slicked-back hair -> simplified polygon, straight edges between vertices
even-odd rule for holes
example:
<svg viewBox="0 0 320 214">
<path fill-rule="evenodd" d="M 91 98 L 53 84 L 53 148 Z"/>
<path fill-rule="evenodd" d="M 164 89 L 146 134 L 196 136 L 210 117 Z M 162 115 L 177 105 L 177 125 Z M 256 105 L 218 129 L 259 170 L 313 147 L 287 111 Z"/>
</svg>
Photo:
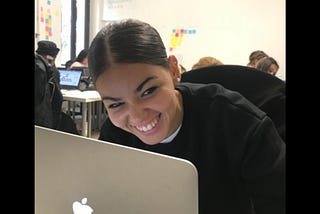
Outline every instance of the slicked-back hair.
<svg viewBox="0 0 320 214">
<path fill-rule="evenodd" d="M 160 35 L 156 29 L 147 23 L 134 19 L 124 19 L 122 20 L 112 21 L 100 30 L 91 43 L 88 56 L 88 64 L 94 83 L 99 75 L 108 70 L 112 64 L 119 63 L 142 63 L 162 66 L 168 69 L 169 65 L 165 47 Z"/>
</svg>

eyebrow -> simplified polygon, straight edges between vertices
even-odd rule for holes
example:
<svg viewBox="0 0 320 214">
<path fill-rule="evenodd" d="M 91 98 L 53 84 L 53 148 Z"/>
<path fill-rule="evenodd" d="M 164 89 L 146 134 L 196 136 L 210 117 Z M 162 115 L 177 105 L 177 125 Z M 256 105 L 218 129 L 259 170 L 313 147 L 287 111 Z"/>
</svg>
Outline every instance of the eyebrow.
<svg viewBox="0 0 320 214">
<path fill-rule="evenodd" d="M 110 100 L 116 102 L 116 101 L 120 101 L 121 99 L 122 98 L 117 98 L 106 96 L 100 98 L 103 100 Z"/>
<path fill-rule="evenodd" d="M 154 79 L 158 78 L 154 76 L 146 78 L 141 84 L 137 85 L 139 86 L 135 89 L 135 92 L 140 92 L 145 84 L 151 80 Z M 100 98 L 103 100 L 110 100 L 115 102 L 123 100 L 120 98 L 105 96 Z"/>
<path fill-rule="evenodd" d="M 154 76 L 150 77 L 149 77 L 144 80 L 135 90 L 136 92 L 140 92 L 145 84 L 149 81 L 153 79 L 158 78 Z"/>
</svg>

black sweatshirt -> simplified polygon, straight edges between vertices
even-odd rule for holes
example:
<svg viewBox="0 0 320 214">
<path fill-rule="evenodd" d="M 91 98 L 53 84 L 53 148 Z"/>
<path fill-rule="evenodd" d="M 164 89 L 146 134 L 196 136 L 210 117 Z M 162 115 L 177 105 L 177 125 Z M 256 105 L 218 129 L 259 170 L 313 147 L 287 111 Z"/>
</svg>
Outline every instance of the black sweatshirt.
<svg viewBox="0 0 320 214">
<path fill-rule="evenodd" d="M 99 139 L 172 156 L 189 160 L 197 167 L 199 178 L 199 214 L 285 214 L 285 144 L 279 136 L 270 118 L 264 113 L 238 93 L 228 90 L 217 84 L 203 84 L 181 83 L 175 88 L 182 93 L 184 113 L 182 126 L 178 134 L 170 143 L 147 145 L 133 135 L 114 126 L 108 118 L 102 126 Z"/>
</svg>

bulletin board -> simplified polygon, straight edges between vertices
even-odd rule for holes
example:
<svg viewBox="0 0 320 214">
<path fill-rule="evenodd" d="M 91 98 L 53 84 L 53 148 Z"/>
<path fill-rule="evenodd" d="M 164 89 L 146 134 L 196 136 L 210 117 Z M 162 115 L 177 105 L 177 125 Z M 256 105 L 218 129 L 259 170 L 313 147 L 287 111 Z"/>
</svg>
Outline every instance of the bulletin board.
<svg viewBox="0 0 320 214">
<path fill-rule="evenodd" d="M 255 0 L 243 0 L 239 1 L 229 0 L 199 0 L 195 1 L 175 0 L 176 1 L 168 0 L 104 0 L 103 11 L 103 20 L 106 24 L 108 21 L 126 18 L 136 18 L 149 23 L 159 31 L 167 50 L 167 55 L 175 54 L 179 61 L 188 71 L 202 56 L 212 56 L 220 60 L 225 64 L 231 64 L 246 65 L 248 62 L 249 54 L 255 50 L 263 50 L 277 60 L 280 66 L 279 72 L 280 76 L 285 70 L 285 31 L 284 0 L 270 0 L 265 4 Z"/>
<path fill-rule="evenodd" d="M 57 47 L 61 47 L 61 37 L 60 39 L 61 31 L 61 4 L 59 0 L 35 0 L 36 19 L 35 24 L 36 22 L 35 31 L 35 39 L 36 37 L 35 50 L 37 47 L 37 42 L 41 40 L 45 40 L 52 41 L 56 43 Z M 57 59 L 59 56 L 58 54 Z"/>
</svg>

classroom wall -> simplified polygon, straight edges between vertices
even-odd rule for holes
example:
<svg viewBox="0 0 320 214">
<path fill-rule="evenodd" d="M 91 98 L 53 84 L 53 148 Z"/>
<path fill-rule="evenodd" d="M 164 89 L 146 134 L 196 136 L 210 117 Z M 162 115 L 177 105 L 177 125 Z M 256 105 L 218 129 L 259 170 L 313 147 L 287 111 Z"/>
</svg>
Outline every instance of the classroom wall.
<svg viewBox="0 0 320 214">
<path fill-rule="evenodd" d="M 159 32 L 167 48 L 167 53 L 176 55 L 180 63 L 188 69 L 201 57 L 206 56 L 214 56 L 225 64 L 232 64 L 247 65 L 250 52 L 258 49 L 263 50 L 278 61 L 280 68 L 277 74 L 278 77 L 285 80 L 286 69 L 285 60 L 285 0 L 270 0 L 266 1 L 258 0 L 243 0 L 239 1 L 231 0 L 200 0 L 196 1 L 174 0 L 105 0 L 91 0 L 90 41 L 91 41 L 100 28 L 105 25 L 108 21 L 124 18 L 136 18 L 147 22 L 154 26 Z"/>
<path fill-rule="evenodd" d="M 188 69 L 202 56 L 214 56 L 225 64 L 232 64 L 247 65 L 249 54 L 253 51 L 258 49 L 263 50 L 278 61 L 280 68 L 277 76 L 285 80 L 286 71 L 285 56 L 285 0 L 271 0 L 267 1 L 257 0 L 243 0 L 239 1 L 231 0 L 202 0 L 194 1 L 176 0 L 174 1 L 167 0 L 90 0 L 90 43 L 96 34 L 108 21 L 123 18 L 136 18 L 150 23 L 158 30 L 166 46 L 168 55 L 172 54 L 176 55 L 180 63 Z M 42 0 L 35 0 L 35 44 L 40 40 L 49 40 L 53 41 L 61 48 L 63 41 L 61 34 L 62 25 L 61 20 L 61 5 L 66 1 Z M 60 65 L 60 52 L 57 57 L 56 64 Z M 183 34 L 176 33 L 183 30 Z"/>
</svg>

